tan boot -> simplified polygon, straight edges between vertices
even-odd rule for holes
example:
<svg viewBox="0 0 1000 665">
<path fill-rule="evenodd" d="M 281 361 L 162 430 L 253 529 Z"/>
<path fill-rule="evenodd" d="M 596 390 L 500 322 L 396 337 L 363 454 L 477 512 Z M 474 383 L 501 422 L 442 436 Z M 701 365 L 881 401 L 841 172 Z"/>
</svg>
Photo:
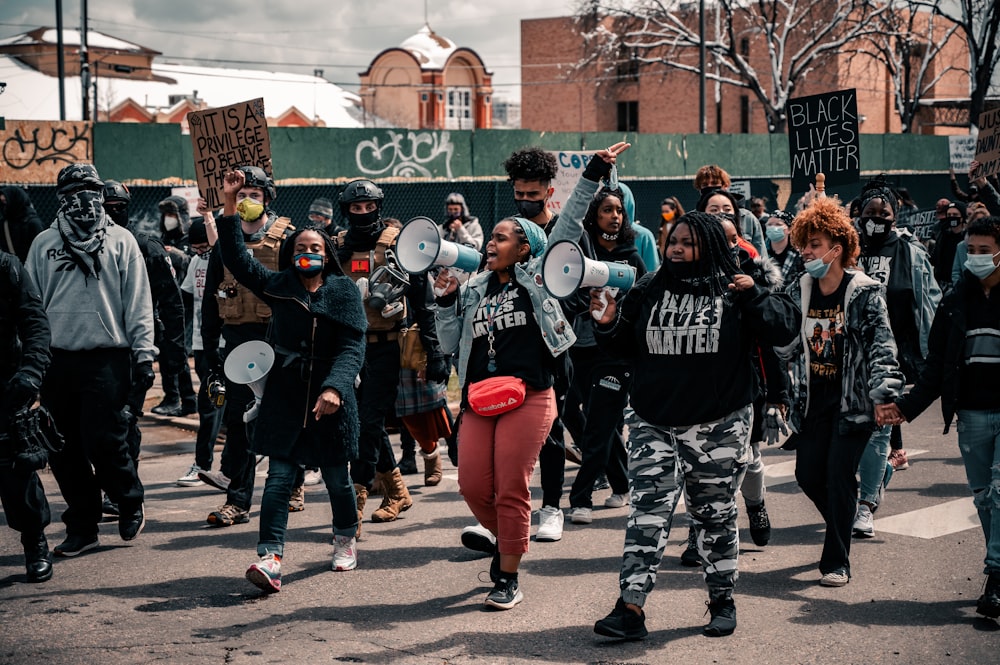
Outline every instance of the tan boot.
<svg viewBox="0 0 1000 665">
<path fill-rule="evenodd" d="M 439 450 L 437 448 L 430 453 L 420 452 L 424 462 L 424 486 L 436 486 L 442 481 L 442 463 Z"/>
<path fill-rule="evenodd" d="M 373 512 L 371 518 L 373 522 L 388 522 L 393 521 L 398 517 L 399 513 L 408 509 L 412 506 L 412 500 L 399 469 L 395 468 L 391 473 L 376 473 L 376 483 L 381 483 L 383 490 L 383 498 L 380 508 Z"/>
<path fill-rule="evenodd" d="M 358 516 L 358 523 L 355 538 L 360 540 L 362 526 L 363 512 L 368 496 L 368 491 L 363 485 L 355 484 L 354 487 L 356 495 L 356 500 Z"/>
</svg>

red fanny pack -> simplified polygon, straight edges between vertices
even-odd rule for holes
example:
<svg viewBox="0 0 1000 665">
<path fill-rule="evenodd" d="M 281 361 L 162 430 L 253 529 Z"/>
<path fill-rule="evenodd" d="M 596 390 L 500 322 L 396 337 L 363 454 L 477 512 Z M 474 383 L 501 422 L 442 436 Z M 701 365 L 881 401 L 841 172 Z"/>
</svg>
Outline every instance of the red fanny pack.
<svg viewBox="0 0 1000 665">
<path fill-rule="evenodd" d="M 470 407 L 477 415 L 489 417 L 497 416 L 515 409 L 525 402 L 526 387 L 525 382 L 519 378 L 508 376 L 502 376 L 486 379 L 470 384 L 468 390 L 468 402 Z"/>
</svg>

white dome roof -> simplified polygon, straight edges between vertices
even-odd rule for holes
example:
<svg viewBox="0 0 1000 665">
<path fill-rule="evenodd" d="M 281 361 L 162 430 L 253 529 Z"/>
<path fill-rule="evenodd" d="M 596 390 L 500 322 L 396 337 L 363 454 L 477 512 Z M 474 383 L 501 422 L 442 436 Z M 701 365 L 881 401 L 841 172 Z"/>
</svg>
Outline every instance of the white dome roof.
<svg viewBox="0 0 1000 665">
<path fill-rule="evenodd" d="M 399 47 L 412 53 L 420 63 L 421 69 L 441 69 L 451 54 L 457 47 L 452 41 L 433 32 L 429 25 L 425 24 L 417 33 L 404 41 Z"/>
</svg>

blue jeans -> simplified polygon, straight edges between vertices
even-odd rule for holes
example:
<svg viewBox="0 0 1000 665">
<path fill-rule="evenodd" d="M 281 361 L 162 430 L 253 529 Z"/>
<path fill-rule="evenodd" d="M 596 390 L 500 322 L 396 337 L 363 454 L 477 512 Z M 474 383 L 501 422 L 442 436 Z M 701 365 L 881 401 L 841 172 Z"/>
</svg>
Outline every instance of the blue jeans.
<svg viewBox="0 0 1000 665">
<path fill-rule="evenodd" d="M 296 476 L 301 470 L 301 466 L 285 459 L 281 459 L 271 456 L 269 460 L 269 469 L 261 500 L 261 509 L 257 552 L 260 557 L 271 553 L 282 557 L 288 520 L 288 502 L 296 482 Z M 357 509 L 354 488 L 346 464 L 338 466 L 321 467 L 321 472 L 328 491 L 333 517 L 333 533 L 337 536 L 354 536 L 357 526 Z"/>
<path fill-rule="evenodd" d="M 893 473 L 893 466 L 887 462 L 890 449 L 890 438 L 891 426 L 887 425 L 878 428 L 873 432 L 862 454 L 858 468 L 858 473 L 860 477 L 859 490 L 860 500 L 868 503 L 877 508 L 881 502 L 884 489 L 888 486 Z"/>
<path fill-rule="evenodd" d="M 1000 573 L 1000 410 L 959 410 L 958 415 L 958 442 L 965 466 L 968 483 L 972 493 L 986 541 L 985 573 Z"/>
</svg>

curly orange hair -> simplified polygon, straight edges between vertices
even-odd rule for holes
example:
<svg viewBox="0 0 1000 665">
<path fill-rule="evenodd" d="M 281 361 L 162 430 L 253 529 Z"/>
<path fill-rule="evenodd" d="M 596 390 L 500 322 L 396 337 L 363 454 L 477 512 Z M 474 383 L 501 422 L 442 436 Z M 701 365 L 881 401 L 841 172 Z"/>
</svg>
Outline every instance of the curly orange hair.
<svg viewBox="0 0 1000 665">
<path fill-rule="evenodd" d="M 816 198 L 802 211 L 796 216 L 790 230 L 790 241 L 795 248 L 802 248 L 807 244 L 810 237 L 816 234 L 825 234 L 830 238 L 832 243 L 841 245 L 843 249 L 843 264 L 845 268 L 856 266 L 860 251 L 858 233 L 838 200 L 831 198 Z"/>
<path fill-rule="evenodd" d="M 725 189 L 731 186 L 731 180 L 729 174 L 719 166 L 714 164 L 710 164 L 700 167 L 696 172 L 693 185 L 695 189 L 699 191 L 705 187 L 707 182 L 721 183 L 721 187 Z"/>
</svg>

